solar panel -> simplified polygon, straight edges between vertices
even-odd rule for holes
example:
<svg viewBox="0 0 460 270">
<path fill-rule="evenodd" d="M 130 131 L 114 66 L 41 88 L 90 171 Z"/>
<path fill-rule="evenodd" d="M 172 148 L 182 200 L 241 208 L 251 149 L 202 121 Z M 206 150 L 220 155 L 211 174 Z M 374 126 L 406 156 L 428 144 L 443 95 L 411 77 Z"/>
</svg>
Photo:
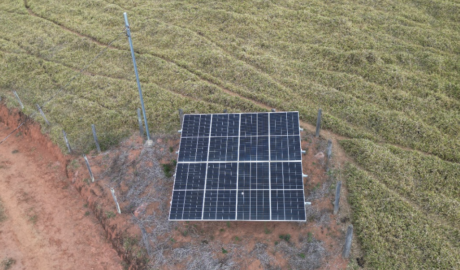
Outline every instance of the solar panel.
<svg viewBox="0 0 460 270">
<path fill-rule="evenodd" d="M 174 220 L 200 220 L 217 221 L 221 220 L 272 221 L 305 221 L 305 216 L 299 121 L 299 112 L 272 112 L 266 113 L 218 114 L 192 114 L 184 115 L 181 134 L 181 138 L 169 219 Z"/>
</svg>

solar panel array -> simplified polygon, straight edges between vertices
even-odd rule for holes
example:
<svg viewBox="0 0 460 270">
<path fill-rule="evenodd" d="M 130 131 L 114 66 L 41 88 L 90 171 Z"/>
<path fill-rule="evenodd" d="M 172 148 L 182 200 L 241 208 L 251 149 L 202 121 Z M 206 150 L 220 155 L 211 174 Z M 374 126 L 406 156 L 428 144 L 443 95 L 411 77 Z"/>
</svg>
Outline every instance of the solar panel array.
<svg viewBox="0 0 460 270">
<path fill-rule="evenodd" d="M 266 113 L 219 114 L 204 114 L 184 115 L 181 138 L 169 219 L 174 220 L 208 220 L 305 221 L 304 197 L 298 112 L 272 112 Z"/>
</svg>

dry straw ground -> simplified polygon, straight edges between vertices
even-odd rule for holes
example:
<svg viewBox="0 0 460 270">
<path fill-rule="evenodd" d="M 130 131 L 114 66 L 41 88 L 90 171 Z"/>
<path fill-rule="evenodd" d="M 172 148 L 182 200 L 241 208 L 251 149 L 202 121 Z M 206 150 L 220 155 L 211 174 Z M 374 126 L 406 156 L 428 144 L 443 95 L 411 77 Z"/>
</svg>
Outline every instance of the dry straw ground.
<svg viewBox="0 0 460 270">
<path fill-rule="evenodd" d="M 302 120 L 314 123 L 317 109 L 323 108 L 323 126 L 337 134 L 352 139 L 341 143 L 357 162 L 347 170 L 351 203 L 355 210 L 353 220 L 365 254 L 366 266 L 381 269 L 460 268 L 459 210 L 460 112 L 460 0 L 304 1 L 297 0 L 281 1 L 235 1 L 59 0 L 17 0 L 0 2 L 0 94 L 8 99 L 8 106 L 18 106 L 10 91 L 16 89 L 26 106 L 25 111 L 32 112 L 35 103 L 42 103 L 48 99 L 123 30 L 122 12 L 127 11 L 130 19 L 148 117 L 153 133 L 169 132 L 178 128 L 177 108 L 182 107 L 186 113 L 222 111 L 226 107 L 230 112 L 263 110 L 255 101 L 280 110 L 299 110 Z M 65 129 L 78 150 L 87 151 L 91 140 L 90 124 L 94 123 L 100 132 L 103 149 L 113 145 L 136 127 L 136 109 L 139 105 L 127 40 L 124 36 L 57 97 L 43 108 L 53 126 L 47 128 L 54 140 L 63 147 L 60 129 Z"/>
</svg>

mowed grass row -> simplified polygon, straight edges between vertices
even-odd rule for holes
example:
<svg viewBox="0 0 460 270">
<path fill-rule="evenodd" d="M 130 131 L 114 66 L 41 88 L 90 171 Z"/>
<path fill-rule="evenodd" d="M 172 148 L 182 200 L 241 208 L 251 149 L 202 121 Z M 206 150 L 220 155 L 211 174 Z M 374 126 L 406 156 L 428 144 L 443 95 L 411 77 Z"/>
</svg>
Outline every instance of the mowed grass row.
<svg viewBox="0 0 460 270">
<path fill-rule="evenodd" d="M 392 8 L 352 1 L 340 3 L 315 1 L 304 6 L 300 0 L 283 3 L 265 1 L 258 3 L 231 1 L 223 3 L 192 1 L 135 1 L 128 3 L 121 1 L 73 1 L 35 0 L 27 2 L 31 11 L 46 19 L 102 42 L 107 42 L 123 27 L 122 12 L 129 11 L 136 50 L 140 55 L 166 61 L 166 68 L 149 64 L 139 67 L 144 80 L 159 81 L 170 77 L 167 70 L 176 70 L 210 84 L 215 88 L 225 88 L 241 95 L 283 110 L 299 110 L 304 120 L 314 122 L 317 108 L 322 107 L 325 112 L 325 127 L 345 136 L 387 141 L 434 154 L 444 159 L 460 161 L 460 143 L 457 135 L 460 131 L 460 105 L 458 96 L 460 63 L 458 54 L 460 41 L 459 27 L 453 12 L 458 5 L 441 2 L 435 6 L 437 10 L 448 11 L 451 16 L 435 15 L 425 7 L 431 2 L 406 3 L 395 1 L 382 1 Z M 129 74 L 124 67 L 129 67 L 128 58 L 115 68 Z M 173 79 L 166 80 L 172 84 L 183 81 L 183 76 L 173 74 Z M 116 43 L 114 47 L 128 51 L 127 41 Z M 188 84 L 181 89 L 193 89 Z M 432 141 L 442 142 L 435 145 Z"/>
<path fill-rule="evenodd" d="M 428 216 L 396 193 L 364 171 L 359 169 L 350 163 L 345 170 L 349 194 L 349 200 L 353 208 L 353 222 L 357 229 L 357 234 L 364 249 L 366 265 L 371 269 L 457 269 L 460 264 L 460 247 L 459 242 L 460 234 L 458 230 L 454 230 L 450 227 Z"/>
<path fill-rule="evenodd" d="M 315 124 L 317 108 L 323 108 L 323 127 L 351 139 L 341 143 L 364 171 L 350 166 L 346 171 L 350 200 L 354 210 L 353 222 L 362 243 L 368 268 L 377 269 L 402 269 L 459 268 L 459 255 L 458 165 L 460 156 L 460 1 L 433 0 L 391 1 L 299 1 L 231 1 L 65 0 L 23 0 L 0 2 L 0 73 L 0 94 L 7 97 L 8 106 L 18 106 L 10 90 L 16 90 L 24 100 L 27 114 L 33 112 L 35 103 L 42 103 L 56 94 L 58 90 L 124 29 L 122 13 L 128 12 L 150 127 L 153 132 L 172 132 L 179 128 L 178 107 L 189 113 L 221 112 L 225 108 L 231 112 L 267 110 L 250 99 L 280 110 L 298 110 L 302 119 Z M 73 143 L 83 152 L 92 148 L 91 124 L 95 123 L 104 149 L 115 143 L 137 127 L 136 109 L 139 104 L 128 43 L 123 33 L 121 38 L 63 91 L 43 108 L 53 125 L 47 129 L 64 150 L 61 129 L 65 129 Z M 438 157 L 402 150 L 389 144 L 400 145 L 432 154 Z"/>
<path fill-rule="evenodd" d="M 378 145 L 370 141 L 354 139 L 355 140 L 343 140 L 339 142 L 349 155 L 351 155 L 358 165 L 370 173 L 383 184 L 394 191 L 398 194 L 414 203 L 426 212 L 435 215 L 439 215 L 442 220 L 446 221 L 453 226 L 460 230 L 460 164 L 447 162 L 440 159 L 434 156 L 430 156 L 413 151 L 404 150 L 390 145 Z"/>
</svg>

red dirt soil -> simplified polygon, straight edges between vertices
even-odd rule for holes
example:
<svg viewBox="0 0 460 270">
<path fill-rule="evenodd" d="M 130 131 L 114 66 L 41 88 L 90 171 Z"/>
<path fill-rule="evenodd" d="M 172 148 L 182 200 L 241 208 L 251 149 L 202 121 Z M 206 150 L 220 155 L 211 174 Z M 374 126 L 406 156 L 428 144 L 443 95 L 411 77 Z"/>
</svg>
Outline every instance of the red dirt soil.
<svg viewBox="0 0 460 270">
<path fill-rule="evenodd" d="M 122 259 L 118 257 L 110 242 L 106 237 L 106 233 L 96 218 L 85 205 L 85 201 L 69 183 L 66 173 L 66 158 L 61 154 L 60 150 L 42 135 L 38 128 L 25 128 L 9 137 L 5 142 L 0 145 L 0 198 L 5 209 L 6 220 L 0 223 L 0 262 L 9 257 L 16 261 L 10 269 L 122 269 L 121 265 Z M 10 119 L 4 107 L 0 109 L 0 135 L 2 139 L 14 129 L 15 120 Z M 10 127 L 3 124 L 9 123 Z"/>
</svg>

